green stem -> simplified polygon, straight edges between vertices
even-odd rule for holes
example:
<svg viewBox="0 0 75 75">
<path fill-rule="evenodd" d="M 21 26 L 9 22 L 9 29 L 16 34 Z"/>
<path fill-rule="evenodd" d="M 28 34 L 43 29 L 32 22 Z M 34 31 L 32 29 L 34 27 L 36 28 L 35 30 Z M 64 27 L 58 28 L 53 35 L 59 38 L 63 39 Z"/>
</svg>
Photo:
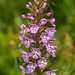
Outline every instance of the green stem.
<svg viewBox="0 0 75 75">
<path fill-rule="evenodd" d="M 36 69 L 37 75 L 42 75 L 41 70 L 38 66 Z"/>
</svg>

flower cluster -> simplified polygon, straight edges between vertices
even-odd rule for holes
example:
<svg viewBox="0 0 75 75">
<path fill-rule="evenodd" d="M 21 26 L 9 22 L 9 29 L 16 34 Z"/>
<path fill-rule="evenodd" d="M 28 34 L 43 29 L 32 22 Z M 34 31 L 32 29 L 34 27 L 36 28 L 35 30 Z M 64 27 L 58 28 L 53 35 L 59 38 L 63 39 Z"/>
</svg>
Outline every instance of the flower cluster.
<svg viewBox="0 0 75 75">
<path fill-rule="evenodd" d="M 51 14 L 51 12 L 45 13 L 47 14 L 42 14 L 47 5 L 46 0 L 43 1 L 43 4 L 40 4 L 39 1 L 35 0 L 34 1 L 36 5 L 36 7 L 35 9 L 31 2 L 30 1 L 27 5 L 26 3 L 26 8 L 30 10 L 31 10 L 32 13 L 28 13 L 27 16 L 23 14 L 22 13 L 22 18 L 24 19 L 26 18 L 30 20 L 28 23 L 29 26 L 27 28 L 26 25 L 23 24 L 19 26 L 22 28 L 22 29 L 19 34 L 20 34 L 19 38 L 21 41 L 21 43 L 19 45 L 20 48 L 23 43 L 26 47 L 27 48 L 29 48 L 29 51 L 21 49 L 19 51 L 22 55 L 20 59 L 22 58 L 21 62 L 23 59 L 23 65 L 20 65 L 20 67 L 22 70 L 22 75 L 33 73 L 37 67 L 41 68 L 45 68 L 47 65 L 47 60 L 50 54 L 51 55 L 54 57 L 55 57 L 55 55 L 56 49 L 55 51 L 56 45 L 53 45 L 53 44 L 55 41 L 54 33 L 56 32 L 55 27 L 55 23 L 54 25 L 55 20 L 54 18 L 50 19 L 47 19 L 43 17 L 48 16 L 48 18 Z M 52 70 L 45 72 L 47 75 L 57 75 L 52 71 L 54 70 Z M 51 28 L 47 27 L 46 28 L 46 23 L 49 22 L 53 25 L 52 26 Z M 28 34 L 28 37 L 26 37 L 26 34 Z"/>
</svg>

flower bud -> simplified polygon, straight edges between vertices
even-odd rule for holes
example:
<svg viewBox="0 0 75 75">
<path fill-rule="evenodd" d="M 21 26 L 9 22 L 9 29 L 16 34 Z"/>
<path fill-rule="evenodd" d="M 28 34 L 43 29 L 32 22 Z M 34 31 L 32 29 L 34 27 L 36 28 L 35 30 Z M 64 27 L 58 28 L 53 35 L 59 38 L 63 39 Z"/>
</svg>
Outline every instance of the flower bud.
<svg viewBox="0 0 75 75">
<path fill-rule="evenodd" d="M 26 8 L 29 9 L 30 8 L 28 4 L 26 4 Z"/>
<path fill-rule="evenodd" d="M 27 17 L 23 14 L 21 15 L 24 20 L 25 18 Z"/>
<path fill-rule="evenodd" d="M 39 1 L 35 0 L 33 1 L 38 5 L 39 5 Z"/>
<path fill-rule="evenodd" d="M 49 12 L 48 11 L 47 16 L 50 16 L 51 14 L 51 12 Z"/>
<path fill-rule="evenodd" d="M 44 0 L 45 3 L 47 0 Z"/>
<path fill-rule="evenodd" d="M 48 3 L 44 3 L 42 7 L 43 8 L 45 8 L 47 4 Z"/>
<path fill-rule="evenodd" d="M 29 2 L 29 5 L 32 6 L 32 4 L 33 3 Z"/>
<path fill-rule="evenodd" d="M 27 15 L 28 16 L 32 16 L 29 12 Z"/>
<path fill-rule="evenodd" d="M 34 0 L 35 4 L 37 1 L 38 0 Z"/>
<path fill-rule="evenodd" d="M 53 18 L 49 20 L 51 24 L 54 24 L 55 20 L 55 18 Z"/>
<path fill-rule="evenodd" d="M 34 20 L 34 17 L 31 16 L 30 18 L 33 20 Z"/>
<path fill-rule="evenodd" d="M 39 5 L 39 1 L 37 1 L 36 4 Z"/>
<path fill-rule="evenodd" d="M 36 13 L 39 13 L 39 10 L 36 10 Z"/>
</svg>

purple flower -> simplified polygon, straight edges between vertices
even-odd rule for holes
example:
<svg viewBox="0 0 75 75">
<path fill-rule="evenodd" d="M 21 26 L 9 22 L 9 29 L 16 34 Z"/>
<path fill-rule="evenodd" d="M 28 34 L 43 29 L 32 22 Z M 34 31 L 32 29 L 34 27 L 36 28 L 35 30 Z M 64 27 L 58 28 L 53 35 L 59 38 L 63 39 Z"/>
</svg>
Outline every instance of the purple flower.
<svg viewBox="0 0 75 75">
<path fill-rule="evenodd" d="M 53 37 L 55 32 L 56 32 L 55 28 L 48 28 L 44 31 L 51 37 L 52 35 Z"/>
<path fill-rule="evenodd" d="M 43 3 L 43 4 L 42 8 L 45 9 L 47 4 L 48 3 Z"/>
<path fill-rule="evenodd" d="M 47 61 L 45 59 L 41 58 L 42 59 L 38 60 L 37 65 L 38 63 L 39 68 L 45 68 L 47 64 Z"/>
<path fill-rule="evenodd" d="M 25 75 L 26 74 L 24 69 L 23 71 L 22 69 L 21 74 L 21 75 Z"/>
<path fill-rule="evenodd" d="M 52 25 L 53 26 L 55 27 L 57 25 L 54 24 L 55 20 L 55 18 L 50 19 L 49 21 Z"/>
<path fill-rule="evenodd" d="M 24 37 L 20 35 L 19 38 L 21 41 L 25 39 L 22 38 Z"/>
<path fill-rule="evenodd" d="M 22 58 L 19 58 L 19 61 L 22 62 Z"/>
<path fill-rule="evenodd" d="M 38 66 L 34 63 L 32 62 L 29 62 L 29 64 L 27 66 L 28 73 L 32 73 L 36 70 L 34 69 Z"/>
<path fill-rule="evenodd" d="M 23 44 L 24 40 L 23 36 L 20 35 L 19 38 L 21 41 L 22 42 L 18 45 L 19 47 Z"/>
<path fill-rule="evenodd" d="M 44 18 L 40 20 L 41 24 L 39 25 L 43 25 L 47 23 L 47 20 Z"/>
<path fill-rule="evenodd" d="M 28 28 L 23 24 L 19 26 L 24 30 L 20 31 L 21 35 L 23 32 L 23 37 L 26 35 L 24 34 L 30 32 L 30 29 Z"/>
<path fill-rule="evenodd" d="M 53 46 L 52 42 L 48 42 L 47 44 L 44 44 L 46 47 L 48 53 L 51 53 L 52 56 L 55 57 L 55 52 L 57 51 L 53 48 L 56 48 L 56 46 Z"/>
<path fill-rule="evenodd" d="M 49 12 L 48 11 L 47 16 L 50 16 L 51 14 L 51 12 Z"/>
<path fill-rule="evenodd" d="M 19 65 L 20 69 L 25 70 L 25 68 L 24 67 L 20 65 L 20 67 Z"/>
<path fill-rule="evenodd" d="M 20 46 L 24 43 L 22 42 L 18 45 L 18 47 L 22 47 Z"/>
<path fill-rule="evenodd" d="M 33 53 L 32 57 L 35 59 L 38 59 L 40 57 L 41 51 L 40 53 L 39 48 L 33 48 L 32 55 Z"/>
<path fill-rule="evenodd" d="M 52 55 L 53 57 L 57 57 L 56 56 L 54 52 L 54 49 Z"/>
<path fill-rule="evenodd" d="M 29 57 L 28 53 L 21 49 L 18 51 L 22 54 L 23 60 L 26 62 L 24 63 L 28 63 L 29 59 Z"/>
<path fill-rule="evenodd" d="M 22 54 L 26 52 L 22 49 L 19 50 L 19 52 Z"/>
<path fill-rule="evenodd" d="M 46 43 L 50 40 L 49 36 L 46 35 L 46 33 L 41 33 L 43 34 L 39 37 L 41 37 L 41 41 L 38 42 L 40 43 L 41 42 Z"/>
<path fill-rule="evenodd" d="M 53 24 L 51 25 L 54 27 L 57 25 Z"/>
<path fill-rule="evenodd" d="M 54 24 L 55 20 L 55 18 L 53 18 L 49 20 L 51 24 Z"/>
<path fill-rule="evenodd" d="M 46 47 L 48 52 L 52 52 L 52 49 L 54 53 L 55 52 L 57 52 L 53 49 L 56 48 L 56 46 L 53 46 L 52 43 L 47 43 Z"/>
<path fill-rule="evenodd" d="M 46 72 L 45 73 L 45 74 L 50 75 L 56 75 L 54 71 L 58 71 L 56 70 L 50 70 Z"/>
<path fill-rule="evenodd" d="M 30 38 L 26 38 L 28 39 L 24 41 L 24 43 L 26 46 L 26 48 L 29 48 L 31 43 L 36 42 L 32 39 Z"/>
<path fill-rule="evenodd" d="M 22 54 L 23 59 L 25 62 L 26 63 L 30 62 L 29 61 L 29 57 L 28 53 L 23 53 L 25 54 Z"/>
<path fill-rule="evenodd" d="M 23 29 L 27 26 L 23 24 L 19 26 L 22 28 Z"/>
<path fill-rule="evenodd" d="M 22 66 L 20 64 L 20 69 L 22 69 L 21 74 L 21 75 L 25 75 L 26 74 L 25 70 L 27 70 Z"/>
<path fill-rule="evenodd" d="M 36 34 L 39 28 L 39 26 L 35 25 L 30 28 L 31 33 Z"/>
</svg>

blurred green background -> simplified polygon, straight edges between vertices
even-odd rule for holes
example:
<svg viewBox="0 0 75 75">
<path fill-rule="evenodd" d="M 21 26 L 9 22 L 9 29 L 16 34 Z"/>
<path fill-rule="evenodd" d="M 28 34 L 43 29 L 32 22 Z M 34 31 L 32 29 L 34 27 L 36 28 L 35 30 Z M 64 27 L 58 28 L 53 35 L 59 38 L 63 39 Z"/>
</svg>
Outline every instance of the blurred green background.
<svg viewBox="0 0 75 75">
<path fill-rule="evenodd" d="M 57 32 L 55 33 L 56 41 L 58 48 L 57 46 L 56 58 L 50 57 L 49 60 L 50 63 L 47 65 L 53 64 L 50 67 L 50 69 L 58 69 L 56 73 L 58 75 L 75 75 L 75 0 L 47 0 L 48 5 L 47 6 L 46 10 L 43 12 L 47 12 L 51 11 L 52 12 L 52 16 L 47 18 L 49 18 L 54 17 L 56 20 L 55 25 L 56 23 L 56 28 Z M 18 45 L 20 42 L 18 38 L 20 29 L 20 25 L 23 23 L 27 25 L 27 20 L 23 20 L 21 17 L 21 14 L 25 14 L 25 15 L 29 12 L 30 12 L 29 10 L 25 8 L 25 5 L 30 1 L 34 4 L 33 0 L 0 0 L 0 75 L 21 75 L 20 72 L 21 70 L 19 68 L 19 64 L 20 64 L 18 60 L 18 58 L 20 55 L 21 54 L 17 51 L 19 50 Z M 35 74 L 29 74 L 32 75 L 37 75 Z M 49 24 L 48 25 L 49 27 Z"/>
</svg>

